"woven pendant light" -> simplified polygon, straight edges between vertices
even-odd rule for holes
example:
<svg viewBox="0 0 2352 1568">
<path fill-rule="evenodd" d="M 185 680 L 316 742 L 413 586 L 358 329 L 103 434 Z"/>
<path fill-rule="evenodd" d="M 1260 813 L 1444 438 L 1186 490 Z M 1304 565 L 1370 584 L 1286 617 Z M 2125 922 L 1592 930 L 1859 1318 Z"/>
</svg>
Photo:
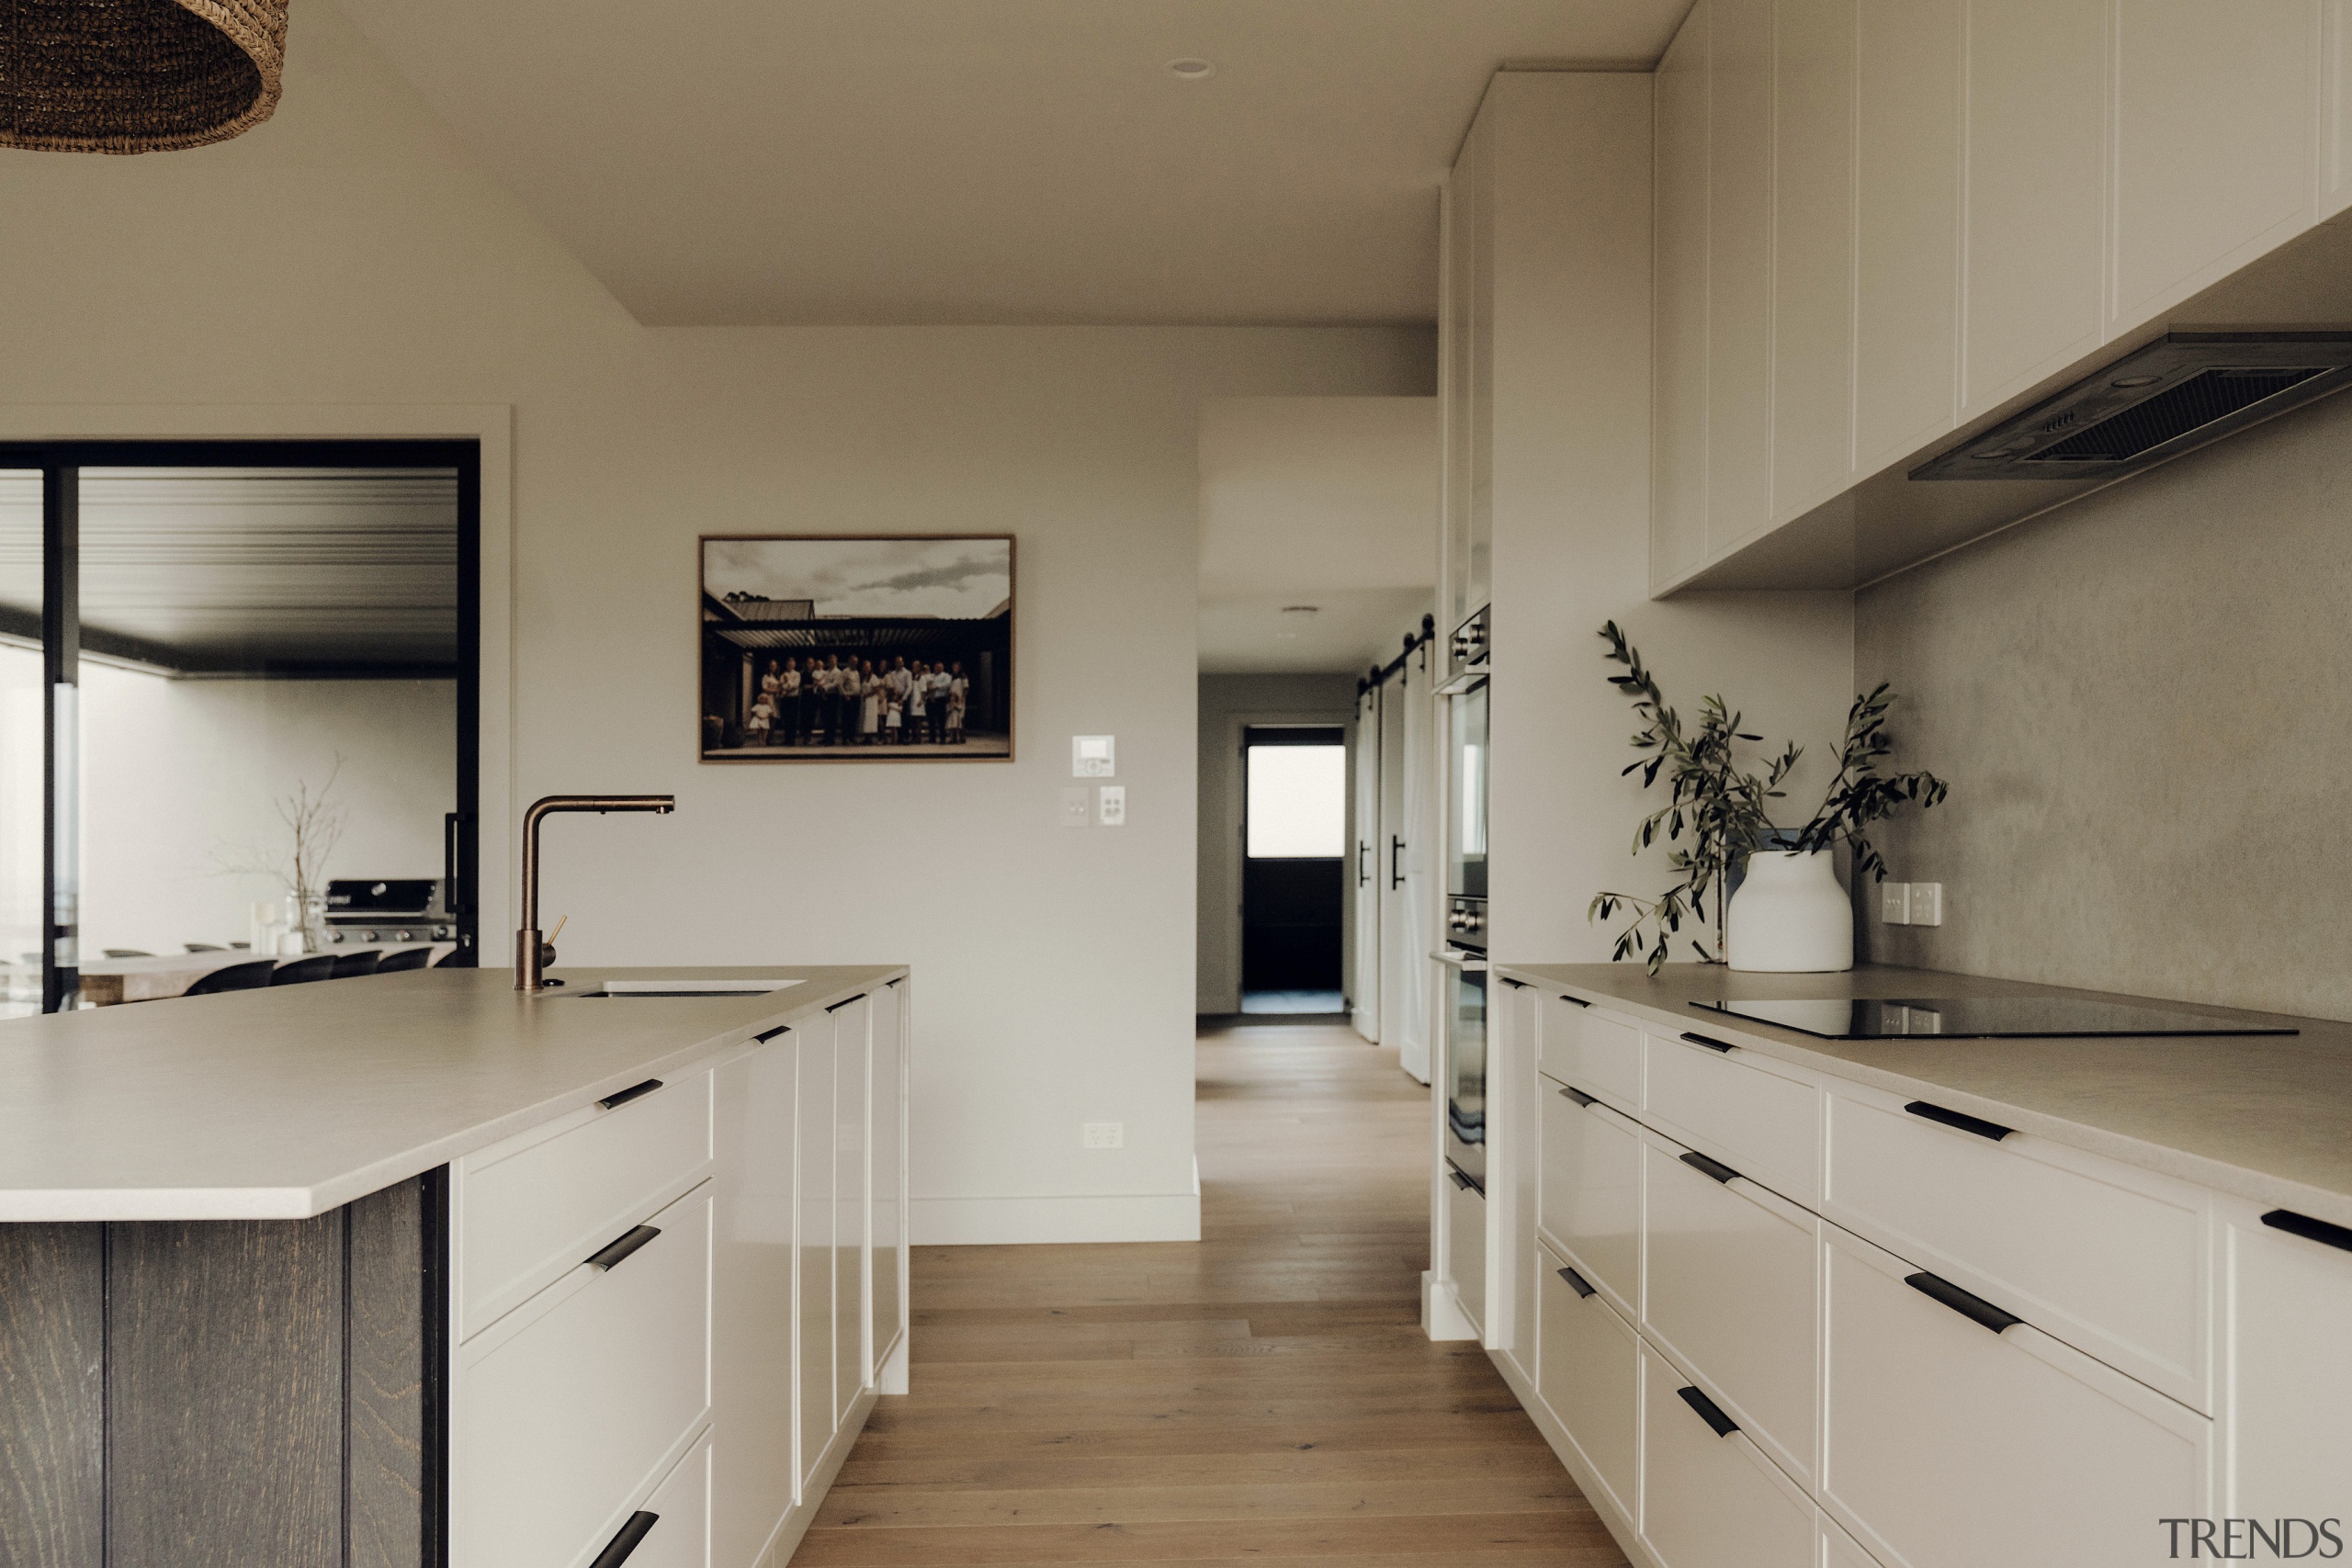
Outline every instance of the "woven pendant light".
<svg viewBox="0 0 2352 1568">
<path fill-rule="evenodd" d="M 39 150 L 127 153 L 192 147 L 232 138 L 269 118 L 279 97 L 288 0 L 0 0 L 0 145 Z"/>
</svg>

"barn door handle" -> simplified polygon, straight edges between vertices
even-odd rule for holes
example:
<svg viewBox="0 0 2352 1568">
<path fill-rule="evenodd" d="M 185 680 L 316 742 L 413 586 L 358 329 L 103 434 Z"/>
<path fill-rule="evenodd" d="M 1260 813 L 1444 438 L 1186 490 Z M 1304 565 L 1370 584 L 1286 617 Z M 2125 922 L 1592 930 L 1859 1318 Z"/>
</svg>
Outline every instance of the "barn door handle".
<svg viewBox="0 0 2352 1568">
<path fill-rule="evenodd" d="M 1402 886 L 1402 874 L 1398 862 L 1405 843 L 1401 837 L 1391 835 L 1389 887 L 1393 890 Z"/>
</svg>

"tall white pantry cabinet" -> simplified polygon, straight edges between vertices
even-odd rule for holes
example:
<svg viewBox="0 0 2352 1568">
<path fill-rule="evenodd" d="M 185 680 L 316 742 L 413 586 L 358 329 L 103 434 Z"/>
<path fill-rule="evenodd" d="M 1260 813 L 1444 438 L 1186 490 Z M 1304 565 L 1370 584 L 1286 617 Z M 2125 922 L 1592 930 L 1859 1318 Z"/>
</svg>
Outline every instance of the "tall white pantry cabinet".
<svg viewBox="0 0 2352 1568">
<path fill-rule="evenodd" d="M 904 1393 L 907 1374 L 907 985 L 903 976 L 454 1163 L 450 1181 L 449 1562 L 452 1568 L 579 1568 L 622 1554 L 632 1568 L 779 1568 L 790 1557 L 879 1393 Z"/>
</svg>

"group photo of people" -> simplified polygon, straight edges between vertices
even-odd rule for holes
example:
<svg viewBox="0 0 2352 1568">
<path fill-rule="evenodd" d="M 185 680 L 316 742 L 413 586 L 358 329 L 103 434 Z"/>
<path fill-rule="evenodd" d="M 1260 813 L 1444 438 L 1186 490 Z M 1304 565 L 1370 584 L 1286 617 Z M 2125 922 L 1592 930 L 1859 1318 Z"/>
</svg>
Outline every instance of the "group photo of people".
<svg viewBox="0 0 2352 1568">
<path fill-rule="evenodd" d="M 1012 748 L 1012 538 L 1001 536 L 711 536 L 702 539 L 701 755 L 711 761 L 1009 760 Z"/>
<path fill-rule="evenodd" d="M 768 660 L 744 728 L 745 746 L 964 745 L 970 683 L 961 663 L 932 664 L 899 657 L 877 668 L 875 660 L 833 655 L 804 661 L 797 657 Z"/>
</svg>

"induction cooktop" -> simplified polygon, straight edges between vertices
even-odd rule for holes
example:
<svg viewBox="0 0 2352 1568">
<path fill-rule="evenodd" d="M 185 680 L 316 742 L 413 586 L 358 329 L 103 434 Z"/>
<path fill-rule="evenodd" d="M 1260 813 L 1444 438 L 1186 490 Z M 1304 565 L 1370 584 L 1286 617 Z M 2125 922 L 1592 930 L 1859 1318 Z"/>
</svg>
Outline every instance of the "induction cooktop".
<svg viewBox="0 0 2352 1568">
<path fill-rule="evenodd" d="M 2293 1035 L 2300 1032 L 2293 1027 L 2251 1023 L 2240 1019 L 2077 998 L 1989 997 L 1866 999 L 1698 1001 L 1690 1005 L 1700 1010 L 1758 1021 L 1831 1039 L 1960 1038 Z"/>
</svg>

